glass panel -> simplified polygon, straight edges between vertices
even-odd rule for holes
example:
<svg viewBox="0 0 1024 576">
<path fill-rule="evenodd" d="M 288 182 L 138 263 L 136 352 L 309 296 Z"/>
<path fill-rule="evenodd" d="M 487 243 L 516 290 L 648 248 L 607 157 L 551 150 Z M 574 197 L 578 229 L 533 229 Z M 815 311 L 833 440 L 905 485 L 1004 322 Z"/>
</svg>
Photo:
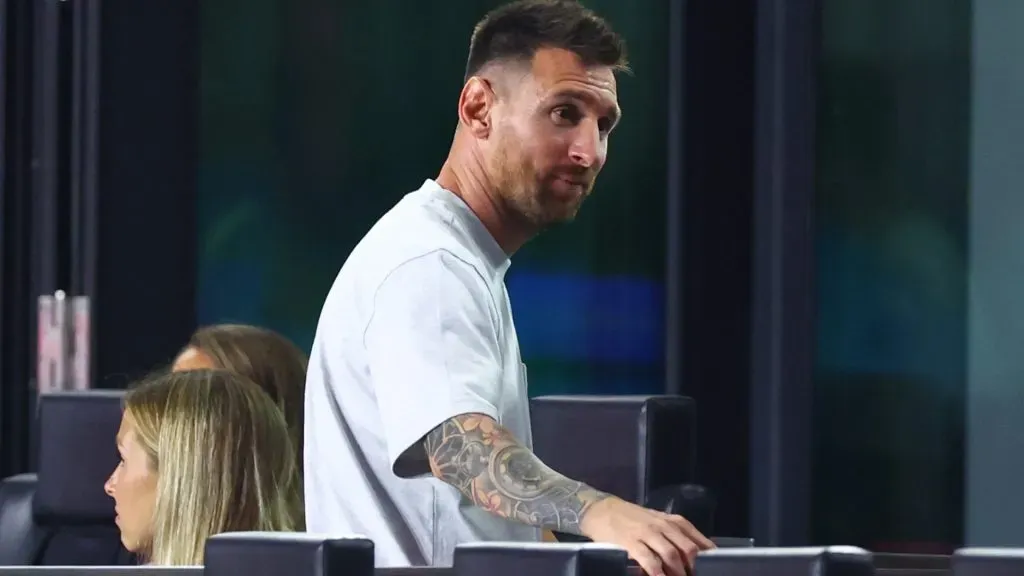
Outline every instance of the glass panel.
<svg viewBox="0 0 1024 576">
<path fill-rule="evenodd" d="M 438 171 L 449 147 L 469 36 L 475 21 L 499 1 L 421 2 L 389 0 L 362 3 L 258 0 L 203 3 L 202 145 L 200 184 L 200 322 L 241 321 L 273 327 L 308 348 L 324 296 L 350 249 L 385 210 Z M 525 360 L 530 365 L 532 393 L 577 392 L 654 392 L 662 390 L 666 106 L 667 2 L 644 0 L 639 4 L 596 0 L 587 5 L 608 17 L 629 40 L 636 75 L 620 79 L 620 97 L 626 119 L 613 139 L 610 160 L 591 199 L 574 225 L 547 233 L 515 256 L 508 282 Z"/>
<path fill-rule="evenodd" d="M 861 545 L 876 551 L 948 551 L 962 541 L 964 470 L 963 431 L 967 361 L 967 216 L 969 160 L 971 3 L 966 0 L 825 0 L 818 108 L 817 229 L 818 343 L 816 367 L 813 535 L 817 543 Z"/>
<path fill-rule="evenodd" d="M 969 223 L 969 261 L 970 265 L 968 347 L 966 543 L 971 545 L 1024 547 L 1024 493 L 1024 385 L 1024 300 L 1020 297 L 1024 281 L 1024 236 L 1021 224 L 1024 210 L 1024 164 L 1021 160 L 1024 147 L 1024 69 L 1015 55 L 1024 51 L 1024 3 L 995 0 L 974 0 L 972 15 L 972 112 Z"/>
</svg>

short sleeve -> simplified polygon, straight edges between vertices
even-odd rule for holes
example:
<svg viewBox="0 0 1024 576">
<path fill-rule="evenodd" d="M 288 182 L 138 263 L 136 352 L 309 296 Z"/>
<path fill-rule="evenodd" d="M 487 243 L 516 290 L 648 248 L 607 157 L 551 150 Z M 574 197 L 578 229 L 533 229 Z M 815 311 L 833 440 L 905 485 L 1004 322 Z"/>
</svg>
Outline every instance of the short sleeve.
<svg viewBox="0 0 1024 576">
<path fill-rule="evenodd" d="M 445 421 L 462 414 L 481 413 L 497 419 L 497 399 L 500 392 L 501 365 L 492 296 L 485 281 L 473 267 L 448 252 L 438 251 L 403 263 L 387 277 L 377 289 L 373 302 L 373 311 L 364 334 L 364 344 L 392 470 L 400 477 L 414 477 L 429 473 L 429 466 L 422 443 L 427 434 Z"/>
</svg>

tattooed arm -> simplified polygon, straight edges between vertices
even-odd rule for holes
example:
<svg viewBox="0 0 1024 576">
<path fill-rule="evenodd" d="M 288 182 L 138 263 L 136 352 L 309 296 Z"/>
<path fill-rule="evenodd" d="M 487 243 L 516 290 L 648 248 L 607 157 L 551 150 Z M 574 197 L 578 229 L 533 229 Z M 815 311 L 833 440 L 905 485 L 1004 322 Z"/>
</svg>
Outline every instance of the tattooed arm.
<svg viewBox="0 0 1024 576">
<path fill-rule="evenodd" d="M 568 478 L 552 470 L 489 416 L 478 414 L 464 414 L 448 420 L 427 435 L 424 444 L 431 471 L 434 476 L 457 488 L 477 506 L 499 516 L 526 524 L 566 533 L 581 534 L 580 521 L 591 506 L 609 496 L 582 483 Z"/>
</svg>

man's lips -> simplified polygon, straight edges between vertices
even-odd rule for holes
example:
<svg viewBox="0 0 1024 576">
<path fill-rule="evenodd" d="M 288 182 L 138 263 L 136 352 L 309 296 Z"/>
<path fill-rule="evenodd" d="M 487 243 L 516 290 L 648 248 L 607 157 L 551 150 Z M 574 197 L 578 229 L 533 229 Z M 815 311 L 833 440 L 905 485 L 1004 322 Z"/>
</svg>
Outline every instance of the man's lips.
<svg viewBox="0 0 1024 576">
<path fill-rule="evenodd" d="M 585 194 L 587 189 L 585 184 L 563 178 L 559 178 L 561 185 L 552 190 L 556 198 L 564 202 L 574 202 L 581 198 Z"/>
<path fill-rule="evenodd" d="M 580 194 L 585 193 L 585 191 L 589 189 L 590 183 L 588 180 L 574 179 L 570 178 L 560 177 L 559 179 L 567 186 L 569 190 L 575 194 Z"/>
</svg>

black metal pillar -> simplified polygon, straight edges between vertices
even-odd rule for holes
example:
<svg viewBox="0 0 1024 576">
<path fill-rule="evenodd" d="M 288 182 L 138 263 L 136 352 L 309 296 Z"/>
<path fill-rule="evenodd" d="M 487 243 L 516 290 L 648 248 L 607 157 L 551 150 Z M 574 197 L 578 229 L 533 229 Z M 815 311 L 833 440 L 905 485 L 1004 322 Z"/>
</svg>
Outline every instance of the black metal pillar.
<svg viewBox="0 0 1024 576">
<path fill-rule="evenodd" d="M 682 295 L 684 291 L 685 273 L 683 237 L 684 215 L 683 209 L 684 197 L 685 134 L 684 129 L 685 103 L 685 66 L 686 0 L 669 0 L 669 50 L 667 75 L 668 81 L 667 187 L 666 258 L 666 351 L 665 355 L 666 377 L 666 394 L 681 394 L 683 389 L 684 324 Z"/>
<path fill-rule="evenodd" d="M 71 100 L 69 144 L 69 235 L 70 241 L 68 290 L 71 295 L 96 298 L 98 266 L 99 204 L 99 139 L 101 7 L 101 0 L 76 0 L 71 7 L 70 21 L 71 29 Z M 96 350 L 96 331 L 94 327 L 90 332 L 88 347 L 90 353 Z M 96 382 L 96 361 L 90 361 L 89 382 Z"/>
<path fill-rule="evenodd" d="M 672 23 L 685 29 L 674 36 L 672 59 L 681 63 L 682 77 L 672 78 L 671 111 L 669 121 L 674 138 L 670 139 L 669 218 L 669 327 L 675 323 L 678 331 L 668 333 L 669 380 L 666 389 L 695 398 L 697 414 L 697 480 L 715 493 L 719 502 L 715 522 L 717 534 L 741 535 L 748 534 L 748 432 L 749 388 L 751 220 L 753 169 L 753 78 L 755 1 L 685 0 L 685 13 Z"/>
<path fill-rule="evenodd" d="M 66 118 L 62 104 L 68 97 L 62 71 L 62 51 L 66 49 L 61 26 L 63 8 L 61 0 L 41 0 L 33 2 L 35 26 L 32 73 L 33 81 L 31 186 L 32 190 L 32 226 L 31 293 L 35 295 L 50 294 L 62 287 L 62 261 L 67 249 L 60 240 L 63 222 L 61 214 L 63 208 L 62 179 L 66 177 L 63 160 L 62 138 Z"/>
<path fill-rule="evenodd" d="M 29 330 L 34 317 L 33 298 L 31 294 L 33 226 L 32 181 L 34 116 L 34 54 L 36 30 L 35 12 L 40 3 L 21 0 L 4 0 L 2 4 L 4 28 L 0 42 L 3 52 L 3 66 L 0 115 L 3 119 L 0 183 L 0 309 L 0 475 L 5 476 L 25 471 L 29 466 L 30 382 L 35 345 Z"/>
<path fill-rule="evenodd" d="M 814 131 L 820 0 L 758 0 L 757 22 L 754 251 L 750 454 L 751 530 L 759 545 L 786 546 L 808 544 L 809 530 L 814 339 L 814 292 L 813 269 L 814 245 L 813 211 L 814 189 Z"/>
</svg>

